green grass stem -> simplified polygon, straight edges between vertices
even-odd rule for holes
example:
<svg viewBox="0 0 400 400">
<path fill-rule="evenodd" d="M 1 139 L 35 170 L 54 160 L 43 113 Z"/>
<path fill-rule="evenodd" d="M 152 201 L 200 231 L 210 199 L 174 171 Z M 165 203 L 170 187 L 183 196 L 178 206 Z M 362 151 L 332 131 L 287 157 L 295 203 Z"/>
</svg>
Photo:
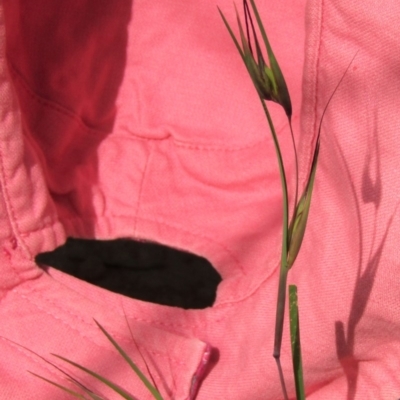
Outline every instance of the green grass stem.
<svg viewBox="0 0 400 400">
<path fill-rule="evenodd" d="M 297 400 L 305 400 L 305 394 L 303 374 L 300 333 L 299 314 L 298 305 L 297 286 L 293 285 L 289 285 L 289 304 L 290 326 L 291 345 L 292 353 L 292 357 L 294 378 L 296 390 L 296 396 Z"/>
</svg>

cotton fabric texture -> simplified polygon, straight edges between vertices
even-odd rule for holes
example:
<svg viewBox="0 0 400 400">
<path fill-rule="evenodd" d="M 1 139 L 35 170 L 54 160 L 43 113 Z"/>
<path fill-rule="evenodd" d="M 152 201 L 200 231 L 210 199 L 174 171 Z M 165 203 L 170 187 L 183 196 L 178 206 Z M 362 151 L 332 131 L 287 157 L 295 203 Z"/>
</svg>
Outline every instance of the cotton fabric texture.
<svg viewBox="0 0 400 400">
<path fill-rule="evenodd" d="M 276 158 L 268 127 L 251 81 L 217 11 L 217 4 L 232 24 L 236 25 L 232 1 L 150 1 L 138 0 L 100 1 L 3 0 L 0 4 L 0 308 L 0 399 L 68 399 L 66 394 L 29 374 L 29 370 L 65 384 L 66 378 L 26 349 L 51 359 L 50 353 L 62 354 L 118 382 L 140 400 L 152 398 L 92 321 L 98 320 L 143 369 L 144 365 L 130 337 L 127 320 L 165 398 L 179 400 L 274 400 L 283 398 L 272 353 L 281 238 L 281 190 Z M 357 55 L 326 113 L 321 138 L 321 153 L 305 242 L 288 280 L 298 285 L 305 382 L 308 399 L 392 400 L 400 397 L 399 195 L 400 191 L 399 150 L 400 25 L 398 1 L 351 0 L 261 1 L 257 2 L 276 55 L 287 80 L 294 108 L 293 121 L 299 148 L 301 187 L 306 181 L 322 109 L 352 58 Z M 223 277 L 214 306 L 203 310 L 185 310 L 129 299 L 78 280 L 53 269 L 46 273 L 33 262 L 34 256 L 63 244 L 68 236 L 103 239 L 129 237 L 154 241 L 205 256 Z M 279 106 L 271 105 L 289 176 L 293 177 L 293 157 L 287 123 Z M 290 344 L 286 320 L 281 358 L 291 398 L 295 395 L 291 375 Z M 77 373 L 86 385 L 110 400 L 117 397 L 95 381 Z M 294 180 L 288 180 L 293 197 Z"/>
</svg>

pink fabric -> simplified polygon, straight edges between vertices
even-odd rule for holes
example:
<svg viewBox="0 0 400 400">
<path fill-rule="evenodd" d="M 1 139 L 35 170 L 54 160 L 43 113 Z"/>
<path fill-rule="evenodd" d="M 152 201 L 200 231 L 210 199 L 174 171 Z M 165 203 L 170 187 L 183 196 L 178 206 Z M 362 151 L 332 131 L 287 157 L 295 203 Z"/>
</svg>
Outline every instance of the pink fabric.
<svg viewBox="0 0 400 400">
<path fill-rule="evenodd" d="M 63 393 L 27 373 L 27 369 L 65 383 L 61 375 L 31 353 L 4 338 L 8 338 L 46 357 L 52 352 L 65 355 L 112 378 L 141 400 L 151 399 L 91 320 L 95 317 L 143 367 L 129 333 L 124 313 L 166 399 L 207 399 L 254 400 L 282 398 L 272 350 L 281 232 L 281 192 L 276 159 L 268 128 L 251 82 L 218 14 L 215 2 L 190 0 L 150 2 L 143 0 L 96 1 L 2 0 L 0 11 L 0 314 L 0 397 L 6 399 L 68 399 Z M 298 285 L 307 399 L 396 399 L 400 397 L 400 303 L 398 233 L 400 228 L 398 205 L 400 189 L 399 168 L 399 6 L 397 0 L 356 2 L 348 0 L 258 1 L 273 46 L 287 79 L 294 105 L 294 123 L 300 145 L 301 177 L 304 184 L 322 108 L 356 51 L 358 55 L 326 114 L 312 210 L 303 247 L 289 279 Z M 214 307 L 203 310 L 184 310 L 133 300 L 92 286 L 54 270 L 47 275 L 34 264 L 33 256 L 62 244 L 67 235 L 102 238 L 130 237 L 147 239 L 190 251 L 208 258 L 223 277 Z M 284 116 L 276 106 L 272 108 L 290 174 L 293 170 L 290 141 Z M 281 353 L 291 397 L 294 397 L 287 323 Z M 218 0 L 218 4 L 232 24 L 236 24 L 231 0 Z M 87 384 L 109 398 L 116 397 L 86 377 Z"/>
</svg>

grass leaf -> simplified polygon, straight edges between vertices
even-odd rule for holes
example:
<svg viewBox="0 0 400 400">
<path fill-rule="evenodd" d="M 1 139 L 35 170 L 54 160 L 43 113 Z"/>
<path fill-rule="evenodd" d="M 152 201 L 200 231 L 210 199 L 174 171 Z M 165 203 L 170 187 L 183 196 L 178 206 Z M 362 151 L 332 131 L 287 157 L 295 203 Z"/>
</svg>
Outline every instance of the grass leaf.
<svg viewBox="0 0 400 400">
<path fill-rule="evenodd" d="M 159 392 L 146 377 L 137 366 L 125 352 L 111 336 L 95 319 L 95 322 L 108 339 L 113 345 L 120 354 L 130 366 L 150 392 L 156 400 L 163 400 L 163 398 Z"/>
<path fill-rule="evenodd" d="M 152 374 L 148 364 L 139 347 L 135 339 L 130 326 L 127 316 L 124 309 L 124 315 L 126 323 L 130 332 L 131 338 L 144 364 L 145 364 L 146 370 L 156 390 L 159 392 L 159 390 L 156 383 L 154 378 Z"/>
<path fill-rule="evenodd" d="M 55 386 L 78 399 L 85 400 L 89 400 L 85 396 L 66 387 L 53 381 L 35 373 L 30 371 L 27 371 L 31 374 Z M 100 398 L 98 398 L 95 400 L 100 400 Z M 92 399 L 95 399 L 96 398 L 92 397 Z"/>
<path fill-rule="evenodd" d="M 1 337 L 7 341 L 31 353 L 45 362 L 51 366 L 56 369 L 68 378 L 68 381 L 82 389 L 82 390 L 94 400 L 105 400 L 94 393 L 88 388 L 62 369 L 52 362 L 48 360 L 36 352 L 12 340 L 2 336 Z M 26 371 L 37 377 L 62 389 L 78 398 L 84 399 L 88 399 L 79 393 L 72 390 L 62 385 L 58 384 L 53 381 L 46 378 L 30 371 Z"/>
<path fill-rule="evenodd" d="M 294 285 L 289 285 L 289 305 L 290 327 L 293 369 L 296 391 L 296 396 L 297 400 L 304 400 L 305 396 L 303 375 L 302 360 L 301 351 L 299 317 L 298 306 L 297 287 Z"/>
<path fill-rule="evenodd" d="M 92 376 L 103 383 L 127 400 L 137 400 L 133 397 L 126 391 L 118 385 L 104 377 L 89 369 L 84 367 L 79 364 L 59 355 L 53 354 L 52 355 L 70 364 L 83 371 Z"/>
<path fill-rule="evenodd" d="M 221 10 L 220 10 L 218 6 L 218 10 L 229 33 L 240 55 L 243 61 L 246 63 L 245 60 L 243 51 L 239 44 L 239 43 L 235 36 L 231 27 L 230 26 Z"/>
<path fill-rule="evenodd" d="M 307 183 L 303 193 L 297 205 L 289 227 L 289 245 L 287 263 L 288 268 L 292 267 L 301 247 L 305 232 L 309 213 L 316 172 L 317 167 L 320 143 L 320 137 L 318 134 L 317 142 L 315 147 L 311 169 Z"/>
</svg>

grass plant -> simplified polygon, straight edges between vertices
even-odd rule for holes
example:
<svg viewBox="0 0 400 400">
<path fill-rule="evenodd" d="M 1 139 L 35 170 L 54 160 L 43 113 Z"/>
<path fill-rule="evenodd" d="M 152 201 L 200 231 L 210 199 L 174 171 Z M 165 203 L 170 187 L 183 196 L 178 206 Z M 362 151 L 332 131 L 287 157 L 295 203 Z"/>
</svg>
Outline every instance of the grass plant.
<svg viewBox="0 0 400 400">
<path fill-rule="evenodd" d="M 238 13 L 236 9 L 240 40 L 237 39 L 223 13 L 219 10 L 224 23 L 245 65 L 257 92 L 270 129 L 277 157 L 282 189 L 283 209 L 283 227 L 280 271 L 276 309 L 275 334 L 273 356 L 276 360 L 281 385 L 285 400 L 289 400 L 280 360 L 287 290 L 287 279 L 289 270 L 293 265 L 301 247 L 306 227 L 310 207 L 319 151 L 319 133 L 314 152 L 313 161 L 307 184 L 301 197 L 298 202 L 298 164 L 296 146 L 291 123 L 292 111 L 291 101 L 288 89 L 280 67 L 272 49 L 259 13 L 254 0 L 243 0 L 243 10 L 245 18 L 246 34 L 244 30 Z M 279 141 L 276 132 L 266 101 L 272 101 L 281 105 L 287 117 L 295 155 L 296 177 L 296 190 L 291 220 L 289 224 L 289 204 L 286 172 Z M 253 15 L 263 42 L 268 61 L 266 63 L 253 19 Z M 301 373 L 298 377 L 302 377 Z"/>
<path fill-rule="evenodd" d="M 285 79 L 267 36 L 264 26 L 254 0 L 243 0 L 243 10 L 245 21 L 245 31 L 236 8 L 236 16 L 239 33 L 239 40 L 235 35 L 223 12 L 219 11 L 225 25 L 244 63 L 256 90 L 268 123 L 276 152 L 282 189 L 282 207 L 283 211 L 281 259 L 277 298 L 273 355 L 276 361 L 284 399 L 289 400 L 280 360 L 286 300 L 288 287 L 287 282 L 289 270 L 292 268 L 301 248 L 308 220 L 319 155 L 321 130 L 323 118 L 332 98 L 348 70 L 350 63 L 325 106 L 320 121 L 311 166 L 306 184 L 300 199 L 298 199 L 298 161 L 296 145 L 291 122 L 292 108 L 289 92 Z M 270 100 L 280 105 L 286 114 L 294 152 L 295 162 L 295 193 L 292 213 L 289 217 L 289 202 L 286 171 L 278 138 L 267 104 Z M 290 326 L 292 346 L 292 357 L 297 399 L 305 399 L 300 340 L 300 333 L 297 302 L 297 289 L 296 285 L 289 285 L 289 292 Z M 257 29 L 261 36 L 260 40 L 257 34 Z"/>
</svg>

